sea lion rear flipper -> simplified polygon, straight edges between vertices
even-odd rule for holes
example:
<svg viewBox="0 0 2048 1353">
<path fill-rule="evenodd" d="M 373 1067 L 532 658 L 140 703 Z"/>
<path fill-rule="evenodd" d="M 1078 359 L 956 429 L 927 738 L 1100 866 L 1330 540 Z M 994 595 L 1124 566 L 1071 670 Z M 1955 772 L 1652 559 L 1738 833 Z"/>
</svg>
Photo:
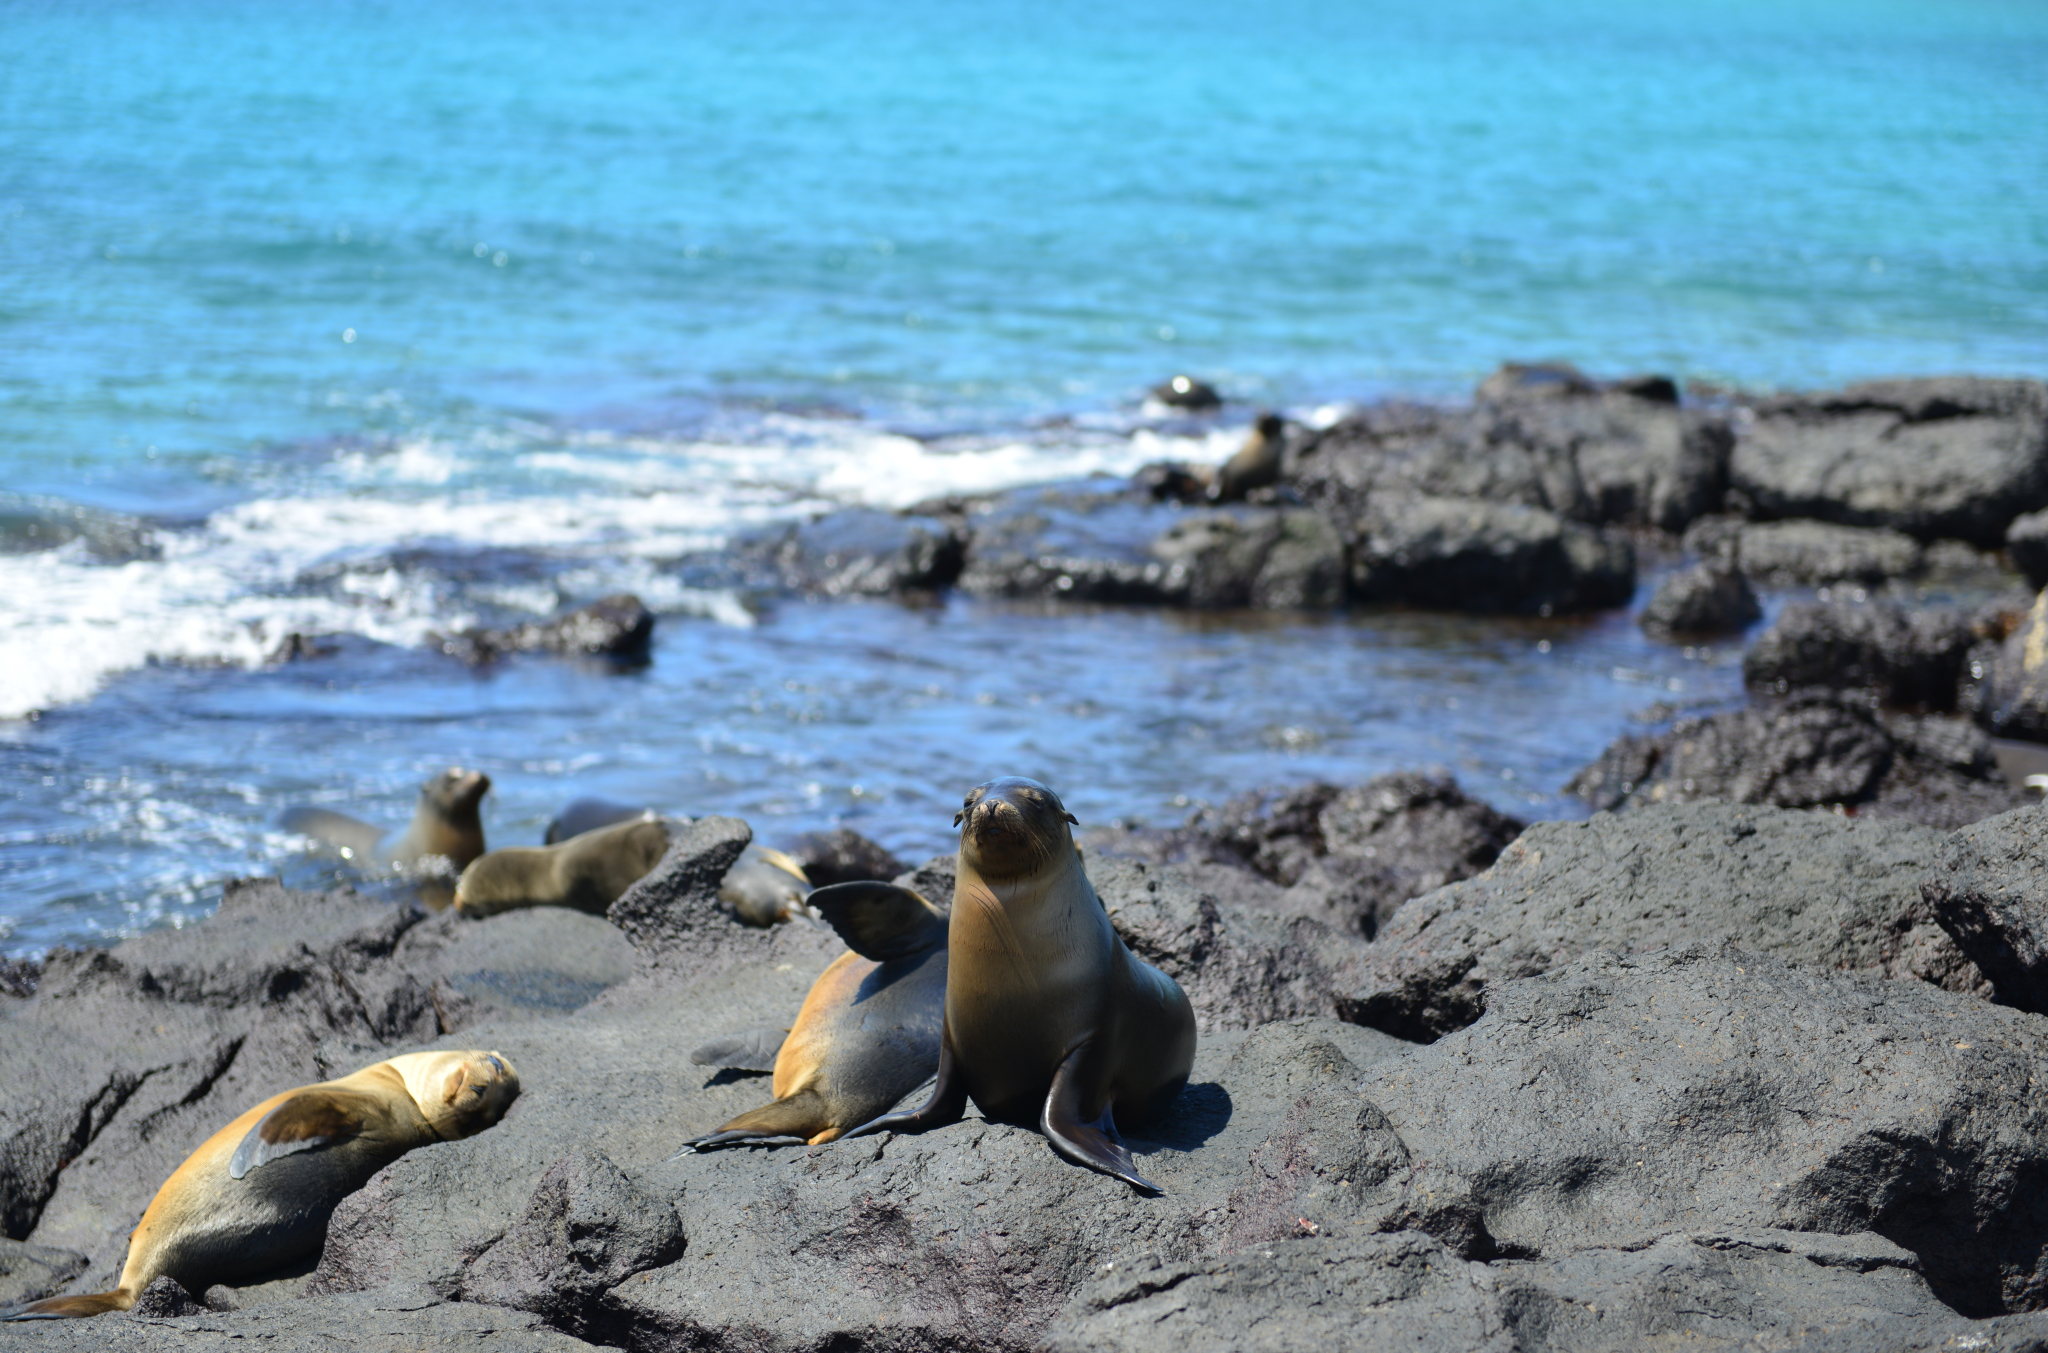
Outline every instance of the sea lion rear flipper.
<svg viewBox="0 0 2048 1353">
<path fill-rule="evenodd" d="M 808 1088 L 737 1117 L 712 1134 L 686 1142 L 679 1155 L 733 1142 L 792 1138 L 808 1140 L 834 1130 L 828 1105 L 816 1089 Z"/>
<path fill-rule="evenodd" d="M 41 1320 L 88 1317 L 130 1309 L 135 1302 L 123 1288 L 107 1292 L 73 1296 L 48 1298 L 0 1312 L 0 1322 Z"/>
<path fill-rule="evenodd" d="M 778 1053 L 789 1032 L 787 1028 L 756 1028 L 714 1040 L 698 1047 L 691 1053 L 691 1061 L 697 1065 L 765 1072 L 773 1072 Z"/>
<path fill-rule="evenodd" d="M 285 830 L 325 841 L 366 860 L 374 856 L 385 835 L 383 830 L 342 813 L 326 809 L 302 806 L 286 810 L 279 818 L 279 825 Z"/>
<path fill-rule="evenodd" d="M 949 1033 L 942 1027 L 939 1063 L 930 1098 L 916 1111 L 888 1113 L 841 1135 L 842 1140 L 888 1131 L 913 1134 L 959 1121 L 964 1115 L 968 1098 L 966 1079 L 960 1074 Z"/>
<path fill-rule="evenodd" d="M 1123 1180 L 1152 1194 L 1164 1193 L 1162 1189 L 1137 1172 L 1134 1161 L 1117 1136 L 1110 1106 L 1106 1102 L 1097 1121 L 1082 1120 L 1082 1064 L 1093 1040 L 1086 1040 L 1074 1048 L 1056 1071 L 1041 1116 L 1041 1130 L 1059 1153 L 1068 1159 Z"/>
<path fill-rule="evenodd" d="M 358 1091 L 311 1086 L 291 1095 L 259 1119 L 237 1146 L 229 1162 L 229 1176 L 237 1180 L 274 1159 L 356 1137 L 389 1116 L 385 1104 L 375 1096 Z"/>
<path fill-rule="evenodd" d="M 939 946 L 947 941 L 947 916 L 916 891 L 895 884 L 876 881 L 854 881 L 818 888 L 806 900 L 857 955 L 879 962 L 908 957 Z"/>
</svg>

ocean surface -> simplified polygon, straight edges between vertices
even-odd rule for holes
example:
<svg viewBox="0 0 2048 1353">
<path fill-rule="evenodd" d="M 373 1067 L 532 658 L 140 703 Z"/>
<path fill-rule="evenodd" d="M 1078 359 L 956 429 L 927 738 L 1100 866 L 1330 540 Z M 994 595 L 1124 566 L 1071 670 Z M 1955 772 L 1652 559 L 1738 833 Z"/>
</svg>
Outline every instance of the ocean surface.
<svg viewBox="0 0 2048 1353">
<path fill-rule="evenodd" d="M 754 528 L 816 511 L 1228 454 L 1258 406 L 1317 421 L 1375 397 L 1456 398 L 1502 359 L 1565 358 L 1597 372 L 1664 370 L 1700 387 L 1800 388 L 1894 373 L 2048 374 L 2048 7 L 2028 0 L 1748 0 L 1648 6 L 1611 0 L 939 4 L 322 3 L 0 3 L 0 124 L 0 952 L 27 953 L 205 915 L 225 877 L 263 871 L 306 885 L 352 875 L 272 825 L 288 803 L 317 802 L 398 824 L 425 775 L 452 762 L 488 770 L 491 839 L 531 842 L 558 803 L 583 792 L 748 817 L 766 840 L 843 821 L 916 859 L 944 847 L 959 794 L 994 773 L 1049 779 L 1086 822 L 1167 821 L 1253 785 L 1434 765 L 1522 815 L 1571 813 L 1556 789 L 1649 704 L 1735 699 L 1735 653 L 1650 645 L 1625 614 L 1541 625 L 1410 615 L 1193 617 L 1131 611 L 794 602 L 688 587 L 673 562 Z M 430 633 L 519 619 L 627 588 L 661 612 L 654 663 L 634 674 L 534 658 L 473 672 L 422 645 Z M 1144 389 L 1177 370 L 1215 381 L 1234 403 L 1208 423 L 1148 406 Z M 333 657 L 281 666 L 266 658 L 290 631 L 344 636 Z"/>
</svg>

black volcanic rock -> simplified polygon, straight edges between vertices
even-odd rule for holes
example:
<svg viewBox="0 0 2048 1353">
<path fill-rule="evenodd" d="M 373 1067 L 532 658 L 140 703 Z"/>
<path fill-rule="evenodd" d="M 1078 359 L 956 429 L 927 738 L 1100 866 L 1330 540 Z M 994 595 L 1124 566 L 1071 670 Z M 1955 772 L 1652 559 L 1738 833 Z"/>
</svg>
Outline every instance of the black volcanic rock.
<svg viewBox="0 0 2048 1353">
<path fill-rule="evenodd" d="M 1571 521 L 1543 508 L 1469 498 L 1377 495 L 1349 527 L 1351 594 L 1356 600 L 1464 612 L 1550 615 L 1625 605 L 1635 590 L 1636 568 L 1633 550 L 1626 538 Z"/>
<path fill-rule="evenodd" d="M 965 543 L 955 526 L 937 517 L 891 513 L 869 508 L 851 508 L 835 512 L 752 544 L 748 550 L 762 558 L 788 588 L 826 596 L 887 595 L 939 589 L 952 585 L 963 567 Z"/>
<path fill-rule="evenodd" d="M 1872 586 L 1921 573 L 1927 553 L 1915 538 L 1898 531 L 1800 519 L 1749 523 L 1726 517 L 1702 518 L 1687 530 L 1684 541 L 1687 550 L 1727 563 L 1755 581 L 1774 586 L 1819 586 L 1846 582 Z"/>
<path fill-rule="evenodd" d="M 1740 573 L 1720 563 L 1709 562 L 1694 565 L 1670 576 L 1659 587 L 1639 620 L 1643 630 L 1656 637 L 1708 636 L 1740 632 L 1761 617 L 1761 609 L 1753 589 Z"/>
<path fill-rule="evenodd" d="M 1946 839 L 1923 884 L 1923 894 L 1935 918 L 1954 938 L 1959 948 L 1989 976 L 2002 1000 L 2026 1010 L 2048 1013 L 2048 810 L 2032 805 L 1964 827 Z"/>
<path fill-rule="evenodd" d="M 892 880 L 906 871 L 904 863 L 883 847 L 854 831 L 842 827 L 829 832 L 807 833 L 788 843 L 785 852 L 797 860 L 814 887 L 859 880 Z M 943 905 L 946 899 L 935 899 Z"/>
<path fill-rule="evenodd" d="M 1868 691 L 1885 703 L 1953 710 L 1966 656 L 1976 640 L 1969 615 L 1956 607 L 1911 608 L 1883 599 L 1864 604 L 1841 602 L 1802 602 L 1789 605 L 1744 655 L 1744 680 L 1751 688 L 1782 693 L 1802 686 Z"/>
<path fill-rule="evenodd" d="M 612 595 L 544 621 L 529 622 L 505 629 L 472 629 L 438 640 L 443 651 L 475 666 L 515 653 L 542 652 L 568 656 L 602 657 L 630 664 L 647 661 L 655 616 L 635 595 L 623 593 Z"/>
</svg>

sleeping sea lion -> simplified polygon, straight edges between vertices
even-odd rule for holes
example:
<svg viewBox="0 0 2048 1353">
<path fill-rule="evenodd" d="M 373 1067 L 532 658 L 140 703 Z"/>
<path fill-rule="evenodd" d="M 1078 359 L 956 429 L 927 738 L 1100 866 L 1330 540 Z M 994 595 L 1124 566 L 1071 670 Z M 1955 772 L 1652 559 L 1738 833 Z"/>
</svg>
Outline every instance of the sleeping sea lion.
<svg viewBox="0 0 2048 1353">
<path fill-rule="evenodd" d="M 854 1137 L 884 1130 L 916 1132 L 960 1120 L 970 1097 L 990 1120 L 1039 1125 L 1059 1154 L 1153 1192 L 1159 1189 L 1137 1172 L 1117 1133 L 1154 1115 L 1177 1098 L 1191 1070 L 1197 1037 L 1192 1007 L 1173 979 L 1129 953 L 1086 876 L 1069 828 L 1075 821 L 1052 790 L 1029 779 L 1005 776 L 970 791 L 954 824 L 964 823 L 949 930 L 949 970 L 937 1077 L 930 1100 L 916 1111 L 885 1115 L 844 1135 Z"/>
<path fill-rule="evenodd" d="M 654 809 L 634 806 L 598 797 L 585 796 L 571 800 L 548 824 L 544 838 L 544 845 L 554 845 L 598 828 L 636 820 L 654 813 Z"/>
<path fill-rule="evenodd" d="M 486 851 L 478 804 L 492 782 L 481 772 L 451 768 L 422 785 L 413 818 L 405 831 L 390 833 L 342 813 L 316 807 L 293 807 L 280 816 L 280 825 L 287 830 L 324 840 L 340 848 L 345 857 L 376 864 L 409 864 L 430 856 L 445 856 L 459 871 Z"/>
<path fill-rule="evenodd" d="M 668 848 L 669 836 L 666 825 L 650 813 L 635 820 L 590 830 L 552 846 L 501 848 L 479 857 L 464 869 L 454 892 L 454 907 L 466 916 L 480 917 L 526 907 L 555 904 L 603 916 L 613 901 L 656 866 Z"/>
<path fill-rule="evenodd" d="M 1218 469 L 1208 494 L 1215 502 L 1240 502 L 1251 490 L 1277 483 L 1281 476 L 1285 426 L 1283 419 L 1272 412 L 1261 413 L 1240 449 Z"/>
<path fill-rule="evenodd" d="M 195 1294 L 214 1284 L 263 1273 L 320 1250 L 334 1206 L 411 1148 L 471 1136 L 496 1124 L 519 1092 L 518 1075 L 496 1051 L 407 1053 L 337 1080 L 293 1089 L 262 1101 L 206 1140 L 161 1186 L 133 1233 L 118 1287 L 109 1292 L 38 1300 L 0 1318 L 28 1319 L 88 1316 L 129 1309 L 154 1278 L 167 1274 Z"/>
<path fill-rule="evenodd" d="M 781 851 L 753 843 L 748 845 L 729 869 L 720 886 L 719 897 L 743 924 L 764 928 L 797 917 L 807 917 L 804 902 L 811 890 L 810 881 L 799 863 Z"/>
<path fill-rule="evenodd" d="M 753 1030 L 702 1046 L 691 1054 L 694 1064 L 773 1071 L 774 1102 L 731 1120 L 713 1133 L 685 1144 L 688 1150 L 730 1142 L 794 1136 L 814 1145 L 834 1140 L 849 1128 L 871 1120 L 930 1079 L 937 1065 L 946 986 L 948 925 L 946 915 L 915 891 L 888 883 L 856 880 L 811 892 L 808 902 L 850 946 L 813 984 L 790 1030 Z"/>
</svg>

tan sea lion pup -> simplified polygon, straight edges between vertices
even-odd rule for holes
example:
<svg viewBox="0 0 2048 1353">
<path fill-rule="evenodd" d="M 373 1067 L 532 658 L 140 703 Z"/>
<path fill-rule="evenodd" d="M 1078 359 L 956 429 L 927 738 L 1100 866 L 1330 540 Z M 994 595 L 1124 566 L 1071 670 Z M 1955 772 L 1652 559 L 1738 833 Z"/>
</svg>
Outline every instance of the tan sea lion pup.
<svg viewBox="0 0 2048 1353">
<path fill-rule="evenodd" d="M 409 864 L 430 856 L 446 856 L 459 871 L 485 852 L 484 834 L 477 807 L 492 782 L 481 772 L 451 768 L 422 785 L 412 821 L 403 832 L 392 833 L 336 811 L 313 807 L 288 808 L 279 821 L 284 829 L 327 841 L 341 849 L 346 856 L 371 864 Z"/>
<path fill-rule="evenodd" d="M 765 928 L 790 919 L 811 919 L 804 902 L 812 888 L 800 862 L 781 851 L 754 843 L 747 846 L 725 874 L 718 895 L 743 924 Z"/>
<path fill-rule="evenodd" d="M 774 1102 L 729 1121 L 715 1132 L 686 1144 L 686 1151 L 732 1142 L 794 1136 L 816 1146 L 882 1113 L 930 1079 L 937 1066 L 947 978 L 948 917 L 917 892 L 888 883 L 857 880 L 812 891 L 808 902 L 850 947 L 814 982 L 791 1029 L 753 1030 L 702 1046 L 691 1054 L 694 1064 L 773 1071 Z"/>
<path fill-rule="evenodd" d="M 1195 1017 L 1186 995 L 1170 977 L 1132 955 L 1115 932 L 1083 868 L 1069 828 L 1074 821 L 1052 789 L 1029 779 L 1008 776 L 977 787 L 964 800 L 957 878 L 949 925 L 949 968 L 938 1074 L 929 1102 L 915 1111 L 883 1116 L 845 1135 L 855 1137 L 883 1130 L 918 1132 L 959 1120 L 970 1097 L 990 1120 L 1039 1125 L 1059 1154 L 1153 1192 L 1159 1189 L 1137 1172 L 1117 1133 L 1160 1112 L 1178 1096 L 1191 1070 L 1196 1043 Z"/>
<path fill-rule="evenodd" d="M 287 1091 L 249 1109 L 201 1145 L 162 1185 L 133 1232 L 118 1288 L 105 1293 L 44 1299 L 7 1314 L 6 1319 L 63 1318 L 127 1310 L 156 1277 L 168 1274 L 195 1295 L 218 1283 L 270 1271 L 321 1248 L 334 1206 L 413 1147 L 468 1137 L 497 1124 L 519 1092 L 518 1074 L 497 1052 L 447 1051 L 401 1055 L 343 1078 Z"/>
<path fill-rule="evenodd" d="M 455 888 L 454 907 L 465 916 L 480 917 L 525 907 L 556 904 L 603 916 L 612 902 L 657 865 L 668 848 L 668 828 L 649 812 L 636 820 L 586 831 L 555 845 L 539 847 L 507 847 L 487 853 L 466 866 Z"/>
</svg>

